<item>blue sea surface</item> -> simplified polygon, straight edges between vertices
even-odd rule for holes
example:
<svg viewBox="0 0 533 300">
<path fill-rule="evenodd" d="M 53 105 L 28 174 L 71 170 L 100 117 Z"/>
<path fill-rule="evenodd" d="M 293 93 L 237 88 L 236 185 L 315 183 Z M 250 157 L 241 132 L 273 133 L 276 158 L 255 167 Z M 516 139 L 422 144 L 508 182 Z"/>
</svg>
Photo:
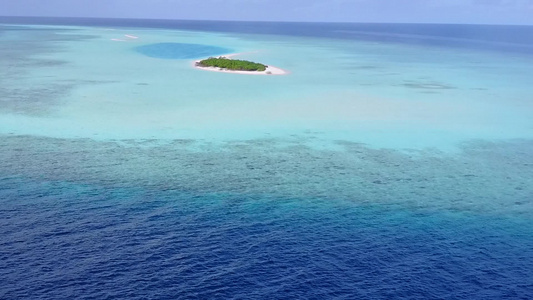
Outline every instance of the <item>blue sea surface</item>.
<svg viewBox="0 0 533 300">
<path fill-rule="evenodd" d="M 294 199 L 274 198 L 263 195 L 208 194 L 175 190 L 108 187 L 57 181 L 38 181 L 21 178 L 2 178 L 2 255 L 2 299 L 54 299 L 66 297 L 84 299 L 110 298 L 117 299 L 214 299 L 326 299 L 528 299 L 531 295 L 532 226 L 524 221 L 492 216 L 415 211 L 383 206 L 353 205 L 329 199 L 327 203 L 313 199 Z"/>
<path fill-rule="evenodd" d="M 181 43 L 159 43 L 155 44 L 151 44 L 137 47 L 135 50 L 144 55 L 155 58 L 168 59 L 190 59 L 203 58 L 211 56 L 215 56 L 233 52 L 231 49 L 220 47 L 205 45 Z"/>
<path fill-rule="evenodd" d="M 0 25 L 0 130 L 0 299 L 533 299 L 533 141 L 530 137 L 533 91 L 529 85 L 533 27 L 509 26 L 276 23 L 146 20 L 18 18 L 1 17 Z M 194 70 L 186 60 L 235 51 L 245 51 L 295 72 L 285 76 L 247 76 Z M 454 131 L 474 133 L 458 143 L 454 140 L 455 152 L 422 145 L 403 148 L 367 144 L 374 139 L 434 139 L 444 144 Z M 306 130 L 276 134 L 276 126 L 287 125 L 292 117 Z M 175 123 L 208 128 L 184 139 Z M 320 76 L 299 65 L 303 61 L 330 67 Z M 140 32 L 138 40 L 112 42 L 135 28 Z M 227 123 L 251 131 L 252 138 L 240 138 Z M 281 49 L 294 60 L 288 61 L 270 55 Z M 352 96 L 353 89 L 373 95 L 362 100 Z M 259 133 L 257 123 L 268 128 L 268 134 Z M 331 60 L 322 63 L 325 53 L 333 53 Z M 200 38 L 209 31 L 208 42 Z M 227 134 L 230 138 L 211 138 Z"/>
<path fill-rule="evenodd" d="M 395 43 L 441 47 L 464 48 L 472 48 L 485 51 L 500 51 L 510 53 L 519 53 L 527 55 L 533 55 L 533 26 L 507 25 L 448 24 L 409 24 L 381 23 L 320 23 L 298 22 L 253 22 L 219 21 L 171 20 L 145 19 L 110 19 L 88 18 L 58 18 L 4 17 L 0 16 L 0 23 L 21 24 L 94 26 L 107 27 L 117 26 L 121 27 L 174 29 L 196 31 L 217 32 L 261 35 L 281 35 L 297 37 L 315 37 Z"/>
</svg>

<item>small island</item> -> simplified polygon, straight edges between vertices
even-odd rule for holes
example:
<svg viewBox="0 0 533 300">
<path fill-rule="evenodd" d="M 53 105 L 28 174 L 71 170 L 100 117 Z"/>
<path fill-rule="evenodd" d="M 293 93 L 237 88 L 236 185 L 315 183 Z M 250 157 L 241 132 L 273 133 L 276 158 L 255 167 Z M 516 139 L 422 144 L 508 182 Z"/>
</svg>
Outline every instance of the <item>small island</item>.
<svg viewBox="0 0 533 300">
<path fill-rule="evenodd" d="M 239 55 L 239 53 L 235 54 L 231 54 L 227 56 L 221 56 L 217 58 L 211 57 L 198 61 L 194 62 L 194 67 L 205 70 L 212 71 L 228 73 L 244 74 L 257 75 L 283 75 L 288 73 L 286 71 L 276 67 L 254 62 L 243 60 L 231 59 L 228 57 L 232 56 Z"/>
<path fill-rule="evenodd" d="M 262 64 L 244 60 L 239 60 L 231 59 L 224 57 L 215 58 L 211 57 L 197 62 L 197 66 L 202 67 L 213 67 L 237 71 L 259 71 L 261 72 L 266 70 L 267 66 Z"/>
</svg>

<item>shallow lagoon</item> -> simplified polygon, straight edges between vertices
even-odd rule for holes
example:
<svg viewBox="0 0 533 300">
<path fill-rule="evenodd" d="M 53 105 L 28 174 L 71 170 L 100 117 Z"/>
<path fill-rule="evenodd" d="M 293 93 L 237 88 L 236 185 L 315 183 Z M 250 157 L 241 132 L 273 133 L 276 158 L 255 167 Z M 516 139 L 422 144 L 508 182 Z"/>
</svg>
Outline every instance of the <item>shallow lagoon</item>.
<svg viewBox="0 0 533 300">
<path fill-rule="evenodd" d="M 337 298 L 530 298 L 533 239 L 533 174 L 531 57 L 521 53 L 360 40 L 138 28 L 10 26 L 2 28 L 1 66 L 0 225 L 4 230 L 0 237 L 1 298 L 188 298 Z M 195 71 L 190 59 L 161 59 L 140 54 L 136 48 L 162 43 L 197 44 L 231 48 L 247 59 L 269 63 L 292 71 L 288 76 L 252 76 Z"/>
<path fill-rule="evenodd" d="M 173 138 L 246 139 L 286 136 L 310 131 L 323 133 L 321 137 L 364 143 L 374 147 L 422 149 L 430 146 L 451 151 L 458 143 L 472 139 L 500 139 L 531 138 L 531 113 L 529 79 L 531 75 L 531 57 L 516 54 L 508 55 L 492 52 L 383 43 L 264 35 L 246 35 L 132 28 L 110 30 L 94 27 L 61 32 L 50 39 L 84 36 L 89 38 L 47 43 L 48 47 L 55 46 L 54 51 L 27 53 L 50 65 L 39 68 L 17 68 L 26 75 L 8 80 L 5 85 L 24 94 L 25 87 L 46 85 L 43 95 L 36 94 L 34 98 L 59 93 L 54 99 L 63 103 L 52 109 L 49 101 L 41 108 L 24 108 L 17 102 L 3 111 L 27 109 L 40 114 L 49 109 L 47 118 L 29 117 L 25 114 L 7 115 L 1 119 L 3 133 L 32 134 L 59 137 L 121 138 Z M 190 59 L 157 59 L 140 54 L 135 49 L 161 43 L 198 44 L 231 49 L 244 53 L 240 58 L 264 62 L 289 70 L 290 76 L 262 78 L 232 74 L 211 74 L 192 69 Z M 127 39 L 124 35 L 135 35 L 139 39 Z M 126 39 L 126 42 L 116 42 L 111 39 Z"/>
</svg>

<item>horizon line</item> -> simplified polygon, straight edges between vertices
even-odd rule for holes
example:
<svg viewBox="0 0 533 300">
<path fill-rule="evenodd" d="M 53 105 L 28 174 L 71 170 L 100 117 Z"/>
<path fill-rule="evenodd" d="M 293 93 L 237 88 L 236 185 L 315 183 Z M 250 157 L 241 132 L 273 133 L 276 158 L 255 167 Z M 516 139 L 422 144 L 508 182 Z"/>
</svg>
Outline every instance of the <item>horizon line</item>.
<svg viewBox="0 0 533 300">
<path fill-rule="evenodd" d="M 407 24 L 416 25 L 473 25 L 496 26 L 533 26 L 533 24 L 522 24 L 516 23 L 512 24 L 506 23 L 449 23 L 437 22 L 433 23 L 423 22 L 399 22 L 377 21 L 289 21 L 245 20 L 231 20 L 209 19 L 191 19 L 169 18 L 151 18 L 129 17 L 109 17 L 79 16 L 36 16 L 24 15 L 8 16 L 0 15 L 0 18 L 40 18 L 63 19 L 85 19 L 118 20 L 140 20 L 157 21 L 155 20 L 174 21 L 211 22 L 236 22 L 259 23 L 316 23 L 339 24 L 402 24 L 409 25 Z"/>
</svg>

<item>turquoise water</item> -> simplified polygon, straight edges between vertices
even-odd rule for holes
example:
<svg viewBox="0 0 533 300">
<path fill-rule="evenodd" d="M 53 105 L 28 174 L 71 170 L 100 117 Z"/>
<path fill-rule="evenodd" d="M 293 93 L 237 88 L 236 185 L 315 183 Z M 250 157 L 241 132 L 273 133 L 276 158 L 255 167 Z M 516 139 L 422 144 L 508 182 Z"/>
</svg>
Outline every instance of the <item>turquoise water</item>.
<svg viewBox="0 0 533 300">
<path fill-rule="evenodd" d="M 327 144 L 331 140 L 347 140 L 377 147 L 400 149 L 421 149 L 433 147 L 447 151 L 456 149 L 459 143 L 473 139 L 501 140 L 510 139 L 530 139 L 532 134 L 529 78 L 531 78 L 531 57 L 517 54 L 510 55 L 466 49 L 459 51 L 447 48 L 317 38 L 262 35 L 245 35 L 153 29 L 72 28 L 56 35 L 53 28 L 48 31 L 15 31 L 27 34 L 25 38 L 6 34 L 4 40 L 19 39 L 35 48 L 16 52 L 18 56 L 45 66 L 38 68 L 18 66 L 14 72 L 25 72 L 22 77 L 6 76 L 5 83 L 7 99 L 35 95 L 31 101 L 9 102 L 3 111 L 10 112 L 0 120 L 2 133 L 27 134 L 44 136 L 113 139 L 133 138 L 233 140 L 288 136 L 307 132 L 319 132 Z M 214 73 L 191 69 L 192 60 L 155 59 L 138 52 L 139 47 L 154 47 L 165 43 L 196 44 L 227 48 L 243 54 L 236 57 L 262 62 L 288 70 L 291 75 L 280 77 L 261 77 Z M 57 94 L 38 108 L 28 103 Z M 182 55 L 194 55 L 192 50 L 185 47 Z M 139 39 L 128 39 L 123 35 L 135 35 Z M 44 44 L 38 42 L 43 39 L 52 39 Z M 126 43 L 111 39 L 127 39 Z"/>
<path fill-rule="evenodd" d="M 341 24 L 316 33 L 315 25 L 278 24 L 268 31 L 261 24 L 243 25 L 241 33 L 234 23 L 197 23 L 198 28 L 151 28 L 140 21 L 135 27 L 122 27 L 112 22 L 104 26 L 0 25 L 0 214 L 0 299 L 112 298 L 137 299 L 215 298 L 226 299 L 302 298 L 521 299 L 532 298 L 530 277 L 533 266 L 533 91 L 529 81 L 533 76 L 533 58 L 526 50 L 529 44 L 516 44 L 507 34 L 505 46 L 489 39 L 471 46 L 463 35 L 459 46 L 445 34 L 420 27 L 427 35 L 415 39 L 392 31 L 345 37 L 346 29 L 359 32 L 363 29 Z M 285 76 L 253 76 L 202 71 L 192 68 L 200 53 L 206 56 L 241 52 L 237 57 L 273 65 L 289 71 Z M 519 35 L 525 28 L 468 29 L 473 30 L 509 30 Z"/>
<path fill-rule="evenodd" d="M 150 57 L 164 59 L 194 59 L 225 54 L 233 52 L 231 49 L 220 47 L 196 44 L 176 43 L 159 43 L 155 44 L 151 44 L 137 47 L 135 50 L 142 54 Z"/>
</svg>

